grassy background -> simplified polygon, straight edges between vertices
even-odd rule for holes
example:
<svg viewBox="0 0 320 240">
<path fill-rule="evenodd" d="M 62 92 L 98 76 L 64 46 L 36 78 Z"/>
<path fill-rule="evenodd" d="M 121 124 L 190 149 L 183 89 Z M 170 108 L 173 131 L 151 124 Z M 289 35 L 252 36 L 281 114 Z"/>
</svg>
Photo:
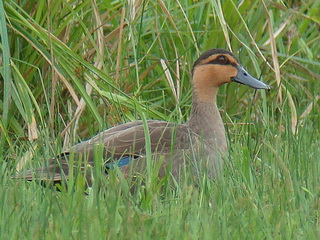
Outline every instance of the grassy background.
<svg viewBox="0 0 320 240">
<path fill-rule="evenodd" d="M 0 2 L 1 62 L 0 110 L 2 109 L 0 155 L 0 235 L 2 239 L 233 239 L 319 239 L 320 175 L 320 122 L 319 118 L 320 68 L 319 1 L 214 1 L 143 0 L 129 1 L 60 1 L 9 0 Z M 202 51 L 216 47 L 230 49 L 238 56 L 242 64 L 255 76 L 262 76 L 262 80 L 272 86 L 271 92 L 258 91 L 234 84 L 222 86 L 218 101 L 228 132 L 230 147 L 230 160 L 226 165 L 224 176 L 215 182 L 205 181 L 197 188 L 187 183 L 172 189 L 163 182 L 155 182 L 151 190 L 145 192 L 143 187 L 134 194 L 130 194 L 127 183 L 114 177 L 98 179 L 104 187 L 99 189 L 97 184 L 84 196 L 82 182 L 70 181 L 69 191 L 59 192 L 31 183 L 11 180 L 9 176 L 14 170 L 53 157 L 64 148 L 90 137 L 106 128 L 143 117 L 185 123 L 190 112 L 191 96 L 190 73 L 193 62 Z"/>
</svg>

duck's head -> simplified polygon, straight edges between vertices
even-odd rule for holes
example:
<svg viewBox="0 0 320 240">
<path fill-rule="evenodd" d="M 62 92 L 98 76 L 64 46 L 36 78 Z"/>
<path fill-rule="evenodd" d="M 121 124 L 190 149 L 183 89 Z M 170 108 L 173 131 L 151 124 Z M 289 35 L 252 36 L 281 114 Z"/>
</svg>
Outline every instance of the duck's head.
<svg viewBox="0 0 320 240">
<path fill-rule="evenodd" d="M 195 62 L 192 71 L 193 83 L 196 94 L 197 93 L 204 96 L 198 96 L 199 97 L 210 97 L 206 95 L 211 92 L 211 89 L 216 89 L 223 84 L 231 82 L 235 82 L 243 84 L 251 87 L 257 89 L 271 89 L 268 85 L 251 76 L 243 67 L 239 62 L 237 58 L 230 52 L 226 50 L 222 49 L 210 49 L 201 55 Z"/>
</svg>

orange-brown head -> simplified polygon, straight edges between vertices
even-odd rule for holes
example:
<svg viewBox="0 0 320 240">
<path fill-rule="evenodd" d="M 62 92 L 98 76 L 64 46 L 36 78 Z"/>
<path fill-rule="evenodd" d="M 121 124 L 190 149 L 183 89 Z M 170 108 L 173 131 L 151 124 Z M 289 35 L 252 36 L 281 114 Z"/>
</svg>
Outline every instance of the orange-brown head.
<svg viewBox="0 0 320 240">
<path fill-rule="evenodd" d="M 231 82 L 236 82 L 247 85 L 253 88 L 258 89 L 271 89 L 268 85 L 251 76 L 240 64 L 237 58 L 230 52 L 226 50 L 222 49 L 210 49 L 201 55 L 195 62 L 193 66 L 192 73 L 194 90 L 199 100 L 203 99 L 205 101 L 209 100 L 209 98 L 212 98 L 212 92 L 223 84 Z"/>
</svg>

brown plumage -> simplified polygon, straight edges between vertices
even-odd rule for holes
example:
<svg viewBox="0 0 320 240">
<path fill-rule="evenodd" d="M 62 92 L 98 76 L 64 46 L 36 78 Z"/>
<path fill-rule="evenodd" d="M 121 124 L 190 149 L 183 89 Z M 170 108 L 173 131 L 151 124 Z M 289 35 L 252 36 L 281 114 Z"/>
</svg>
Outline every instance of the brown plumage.
<svg viewBox="0 0 320 240">
<path fill-rule="evenodd" d="M 159 173 L 160 177 L 165 175 L 167 170 L 178 180 L 182 168 L 196 163 L 190 159 L 196 159 L 197 170 L 204 171 L 212 178 L 216 177 L 223 164 L 223 156 L 227 151 L 227 144 L 224 126 L 216 102 L 218 89 L 222 84 L 234 81 L 258 89 L 270 89 L 270 87 L 249 75 L 239 63 L 236 57 L 228 51 L 221 49 L 211 49 L 202 54 L 195 62 L 192 71 L 193 99 L 190 119 L 184 124 L 178 124 L 155 120 L 148 120 L 145 125 L 142 121 L 131 122 L 108 129 L 88 140 L 72 147 L 57 157 L 50 160 L 45 167 L 20 173 L 16 177 L 30 180 L 34 179 L 60 181 L 68 177 L 71 157 L 74 166 L 78 166 L 80 161 L 85 162 L 80 164 L 82 168 L 99 163 L 106 174 L 117 166 L 126 175 L 133 172 L 144 172 L 146 168 L 146 138 L 145 130 L 148 129 L 150 138 L 150 151 L 156 160 L 162 161 Z M 100 148 L 102 159 L 96 159 L 95 154 Z M 92 179 L 89 170 L 86 176 L 89 186 Z"/>
</svg>

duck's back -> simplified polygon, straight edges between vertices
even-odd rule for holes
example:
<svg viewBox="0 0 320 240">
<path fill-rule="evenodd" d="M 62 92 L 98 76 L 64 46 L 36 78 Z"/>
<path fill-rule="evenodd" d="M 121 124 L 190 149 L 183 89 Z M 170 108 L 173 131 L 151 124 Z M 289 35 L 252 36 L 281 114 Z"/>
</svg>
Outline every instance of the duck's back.
<svg viewBox="0 0 320 240">
<path fill-rule="evenodd" d="M 137 121 L 124 124 L 108 129 L 88 140 L 80 143 L 67 150 L 67 152 L 74 152 L 78 154 L 88 154 L 89 160 L 94 154 L 94 148 L 100 145 L 105 149 L 104 158 L 120 157 L 124 155 L 142 155 L 146 154 L 146 150 L 149 146 L 151 152 L 166 152 L 175 149 L 184 149 L 189 148 L 192 134 L 187 126 L 182 124 L 177 124 L 161 121 L 149 120 L 144 123 L 141 121 Z"/>
</svg>

